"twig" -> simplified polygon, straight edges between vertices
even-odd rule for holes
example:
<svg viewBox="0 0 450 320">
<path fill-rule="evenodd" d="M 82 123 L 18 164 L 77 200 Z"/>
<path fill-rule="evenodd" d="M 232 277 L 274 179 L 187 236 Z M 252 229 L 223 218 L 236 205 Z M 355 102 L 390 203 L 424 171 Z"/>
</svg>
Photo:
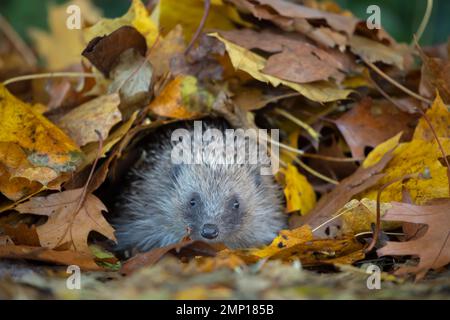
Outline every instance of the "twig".
<svg viewBox="0 0 450 320">
<path fill-rule="evenodd" d="M 184 53 L 186 56 L 192 48 L 195 43 L 197 39 L 200 35 L 206 23 L 210 10 L 211 1 L 209 0 L 204 0 L 204 10 L 202 18 L 198 27 L 189 44 Z"/>
<path fill-rule="evenodd" d="M 73 72 L 54 72 L 50 73 L 46 73 L 34 74 L 20 76 L 12 78 L 6 80 L 2 83 L 4 86 L 17 82 L 29 80 L 46 78 L 67 77 L 71 77 L 78 78 L 76 77 L 93 78 L 97 78 L 102 76 L 100 75 L 95 74 L 91 73 Z"/>
<path fill-rule="evenodd" d="M 337 181 L 322 174 L 313 169 L 300 160 L 295 156 L 289 153 L 287 153 L 293 160 L 296 163 L 300 166 L 305 170 L 314 176 L 322 180 L 332 184 L 337 185 L 339 184 L 339 181 Z"/>
<path fill-rule="evenodd" d="M 428 104 L 432 104 L 430 100 L 414 92 L 397 82 L 372 63 L 363 58 L 362 57 L 363 60 L 368 66 L 382 77 L 393 85 L 407 94 L 418 100 L 419 100 Z"/>
<path fill-rule="evenodd" d="M 320 137 L 320 134 L 314 130 L 311 126 L 297 118 L 288 112 L 284 110 L 277 108 L 274 111 L 278 114 L 282 116 L 296 124 L 308 132 L 308 133 L 314 140 L 318 141 Z"/>
<path fill-rule="evenodd" d="M 420 25 L 416 33 L 416 39 L 413 39 L 411 44 L 412 44 L 416 41 L 418 42 L 422 36 L 427 26 L 431 16 L 433 5 L 433 0 L 427 0 L 427 5 L 425 13 Z"/>
<path fill-rule="evenodd" d="M 378 241 L 379 234 L 381 230 L 381 193 L 388 187 L 393 184 L 397 182 L 403 182 L 412 178 L 419 178 L 423 175 L 415 173 L 413 174 L 409 174 L 399 178 L 397 178 L 385 184 L 379 189 L 377 194 L 376 213 L 376 224 L 374 232 L 374 235 L 371 242 L 367 248 L 365 250 L 366 253 L 370 252 L 375 246 Z"/>
</svg>

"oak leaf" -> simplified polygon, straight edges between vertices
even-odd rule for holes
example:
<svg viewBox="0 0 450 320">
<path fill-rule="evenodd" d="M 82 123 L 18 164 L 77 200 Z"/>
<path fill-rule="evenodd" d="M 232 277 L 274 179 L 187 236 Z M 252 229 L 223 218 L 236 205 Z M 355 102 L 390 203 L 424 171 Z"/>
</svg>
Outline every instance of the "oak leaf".
<svg viewBox="0 0 450 320">
<path fill-rule="evenodd" d="M 426 205 L 420 206 L 411 204 L 394 202 L 392 204 L 392 208 L 388 210 L 383 219 L 393 221 L 400 221 L 418 224 L 426 224 L 428 227 L 424 234 L 418 238 L 403 242 L 388 242 L 386 246 L 377 251 L 379 256 L 392 255 L 397 256 L 410 255 L 420 257 L 420 262 L 415 266 L 403 266 L 396 271 L 400 274 L 415 273 L 418 280 L 424 277 L 428 270 L 432 269 L 436 270 L 450 263 L 450 198 L 444 199 L 436 199 Z"/>
<path fill-rule="evenodd" d="M 95 231 L 115 241 L 114 230 L 104 218 L 101 211 L 108 211 L 103 204 L 98 198 L 91 194 L 87 194 L 80 206 L 80 199 L 83 193 L 83 189 L 81 188 L 52 194 L 44 197 L 35 197 L 26 202 L 20 204 L 15 208 L 18 212 L 32 214 L 47 216 L 49 217 L 48 221 L 44 224 L 36 228 L 41 246 L 52 249 L 60 247 L 67 244 L 71 250 L 84 253 L 91 253 L 87 242 L 88 236 L 91 231 Z"/>
</svg>

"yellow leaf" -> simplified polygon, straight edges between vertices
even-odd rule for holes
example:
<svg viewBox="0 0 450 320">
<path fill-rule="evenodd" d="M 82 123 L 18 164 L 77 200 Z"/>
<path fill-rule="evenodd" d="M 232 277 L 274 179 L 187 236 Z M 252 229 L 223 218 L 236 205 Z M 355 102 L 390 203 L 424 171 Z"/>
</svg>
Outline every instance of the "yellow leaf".
<svg viewBox="0 0 450 320">
<path fill-rule="evenodd" d="M 374 165 L 379 162 L 388 151 L 392 150 L 398 146 L 400 139 L 402 135 L 402 131 L 395 136 L 378 145 L 376 148 L 371 151 L 363 163 L 363 167 L 366 168 L 370 167 Z"/>
<path fill-rule="evenodd" d="M 450 114 L 448 106 L 445 105 L 438 93 L 430 109 L 427 110 L 426 114 L 428 118 L 432 124 L 437 136 L 440 137 L 446 138 L 450 137 Z M 423 117 L 419 121 L 414 133 L 413 139 L 420 139 L 428 141 L 434 141 L 435 138 L 428 124 Z"/>
<path fill-rule="evenodd" d="M 376 200 L 364 198 L 360 200 L 354 199 L 347 203 L 337 214 L 341 214 L 342 226 L 341 230 L 343 234 L 356 234 L 362 232 L 371 231 L 372 229 L 371 225 L 376 222 Z M 394 222 L 382 221 L 382 229 L 387 230 L 395 228 L 399 226 L 399 224 Z M 389 203 L 382 203 L 380 205 L 380 213 L 383 217 L 387 210 L 393 206 Z"/>
<path fill-rule="evenodd" d="M 159 23 L 162 30 L 170 31 L 179 23 L 183 28 L 184 35 L 188 41 L 190 41 L 198 27 L 204 12 L 204 0 L 185 0 L 181 1 L 177 0 L 160 0 L 159 5 Z M 205 29 L 215 29 L 228 30 L 236 28 L 233 22 L 235 22 L 241 25 L 252 26 L 247 22 L 243 21 L 240 17 L 235 7 L 229 5 L 225 5 L 222 0 L 213 0 L 211 3 L 210 10 L 205 25 Z"/>
<path fill-rule="evenodd" d="M 0 169 L 2 173 L 0 181 L 0 191 L 10 198 L 15 200 L 32 192 L 39 186 L 36 182 L 45 186 L 62 174 L 74 171 L 81 158 L 81 153 L 75 143 L 58 128 L 42 115 L 34 110 L 33 107 L 21 101 L 8 92 L 4 86 L 0 85 L 0 121 L 2 125 L 0 129 Z"/>
<path fill-rule="evenodd" d="M 384 169 L 385 176 L 374 186 L 359 196 L 375 200 L 379 189 L 383 185 L 392 181 L 403 177 L 408 174 L 428 172 L 431 178 L 429 179 L 412 179 L 403 184 L 410 193 L 412 200 L 418 204 L 423 204 L 434 198 L 441 198 L 448 197 L 449 191 L 447 172 L 447 168 L 443 166 L 439 160 L 442 156 L 441 152 L 436 142 L 430 142 L 417 139 L 410 142 L 401 144 L 394 150 L 392 159 Z M 381 202 L 402 201 L 402 184 L 398 182 L 393 184 L 384 190 L 381 196 Z M 441 143 L 448 154 L 450 151 L 450 139 L 441 139 Z"/>
<path fill-rule="evenodd" d="M 305 176 L 298 172 L 297 168 L 290 163 L 286 169 L 281 169 L 281 171 L 285 176 L 285 184 L 284 193 L 286 198 L 287 204 L 287 212 L 299 211 L 303 215 L 308 213 L 315 206 L 316 202 L 316 196 L 313 188 L 307 180 Z"/>
<path fill-rule="evenodd" d="M 137 30 L 145 37 L 147 45 L 150 48 L 155 41 L 158 35 L 158 26 L 152 19 L 147 9 L 141 0 L 133 0 L 131 6 L 126 14 L 121 17 L 113 19 L 103 19 L 101 20 L 93 26 L 84 30 L 84 36 L 87 42 L 98 36 L 103 36 L 109 34 L 114 31 L 123 26 L 132 26 Z"/>
<path fill-rule="evenodd" d="M 284 85 L 300 93 L 312 101 L 322 102 L 326 102 L 344 99 L 351 93 L 351 90 L 344 90 L 340 89 L 328 82 L 319 82 L 307 84 L 300 84 L 280 79 L 262 72 L 266 63 L 266 59 L 246 49 L 226 40 L 216 33 L 212 33 L 208 35 L 215 37 L 223 43 L 224 43 L 232 64 L 235 69 L 244 71 L 250 75 L 255 79 L 262 82 L 269 83 L 275 87 L 280 85 Z"/>
<path fill-rule="evenodd" d="M 74 64 L 79 64 L 81 61 L 81 53 L 87 44 L 83 40 L 82 29 L 71 29 L 67 28 L 66 23 L 68 16 L 66 11 L 69 5 L 76 5 L 80 8 L 84 22 L 93 23 L 100 18 L 100 11 L 87 0 L 74 0 L 59 6 L 51 5 L 48 11 L 48 21 L 50 33 L 35 29 L 30 29 L 30 35 L 36 47 L 40 57 L 44 57 L 48 69 L 53 70 L 57 70 L 62 69 Z"/>
<path fill-rule="evenodd" d="M 439 159 L 442 158 L 442 153 L 431 131 L 427 122 L 422 118 L 416 128 L 413 139 L 411 142 L 401 144 L 394 150 L 392 159 L 384 169 L 385 176 L 374 186 L 359 196 L 375 200 L 379 189 L 383 185 L 392 181 L 403 177 L 408 174 L 428 173 L 429 179 L 411 179 L 403 184 L 409 192 L 413 201 L 418 204 L 423 204 L 432 199 L 448 197 L 449 191 L 447 172 L 447 168 L 443 166 Z M 449 135 L 450 119 L 449 112 L 438 94 L 432 106 L 427 112 L 428 117 L 431 124 L 435 130 L 444 149 L 447 155 L 450 153 L 450 142 Z M 398 144 L 401 133 L 376 147 L 368 156 L 362 165 L 365 167 L 372 165 L 380 159 L 388 149 L 392 149 L 392 146 Z M 383 202 L 402 201 L 402 182 L 396 182 L 384 190 L 381 197 Z"/>
</svg>

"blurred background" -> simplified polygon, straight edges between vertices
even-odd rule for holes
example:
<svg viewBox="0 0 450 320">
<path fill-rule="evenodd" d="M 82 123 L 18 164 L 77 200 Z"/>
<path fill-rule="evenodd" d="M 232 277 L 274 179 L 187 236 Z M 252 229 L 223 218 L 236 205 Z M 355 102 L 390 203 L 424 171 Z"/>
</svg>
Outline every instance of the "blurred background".
<svg viewBox="0 0 450 320">
<path fill-rule="evenodd" d="M 370 0 L 335 0 L 340 6 L 351 11 L 355 15 L 363 19 L 367 17 L 366 8 L 370 5 L 378 5 L 381 9 L 381 21 L 384 28 L 395 38 L 399 41 L 408 43 L 412 40 L 412 36 L 417 30 L 425 11 L 427 0 L 386 0 L 382 1 Z M 47 22 L 46 17 L 48 5 L 52 3 L 57 4 L 64 3 L 66 0 L 0 0 L 0 13 L 8 19 L 15 29 L 22 35 L 25 40 L 29 40 L 27 32 L 28 28 L 32 27 L 47 28 Z M 427 28 L 420 42 L 423 45 L 427 45 L 446 42 L 450 34 L 450 1 L 446 0 L 433 0 L 433 12 Z M 126 12 L 130 2 L 129 0 L 92 0 L 96 5 L 103 10 L 105 16 L 110 17 L 117 17 Z"/>
</svg>

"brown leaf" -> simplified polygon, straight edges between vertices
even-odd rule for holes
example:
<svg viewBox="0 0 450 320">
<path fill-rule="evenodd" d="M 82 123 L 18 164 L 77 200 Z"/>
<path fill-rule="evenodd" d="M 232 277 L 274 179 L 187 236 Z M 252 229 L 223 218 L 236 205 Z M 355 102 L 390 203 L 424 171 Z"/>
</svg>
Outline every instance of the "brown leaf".
<svg viewBox="0 0 450 320">
<path fill-rule="evenodd" d="M 78 265 L 82 270 L 97 271 L 104 270 L 95 263 L 91 254 L 72 251 L 58 251 L 40 247 L 36 247 L 21 245 L 0 245 L 0 258 L 15 259 L 22 259 L 47 262 L 65 265 Z"/>
<path fill-rule="evenodd" d="M 102 211 L 108 211 L 99 199 L 92 194 L 88 194 L 78 211 L 77 211 L 83 190 L 82 188 L 52 194 L 45 197 L 35 197 L 19 205 L 14 209 L 21 213 L 27 213 L 48 216 L 49 218 L 45 224 L 37 227 L 37 231 L 41 246 L 54 249 L 63 245 L 68 244 L 71 250 L 84 253 L 91 253 L 87 243 L 88 236 L 91 231 L 96 231 L 110 239 L 115 240 L 114 231 L 102 215 Z"/>
<path fill-rule="evenodd" d="M 298 83 L 304 83 L 325 80 L 331 78 L 341 81 L 345 75 L 339 70 L 343 68 L 339 60 L 335 59 L 332 55 L 308 42 L 300 36 L 290 35 L 284 35 L 265 30 L 261 32 L 257 32 L 252 30 L 245 29 L 243 30 L 234 30 L 220 33 L 224 38 L 237 44 L 247 49 L 259 49 L 276 54 L 269 57 L 263 70 L 264 73 L 286 80 Z"/>
<path fill-rule="evenodd" d="M 402 266 L 396 273 L 403 274 L 412 273 L 416 274 L 416 279 L 420 279 L 424 277 L 428 270 L 432 269 L 436 270 L 450 263 L 450 199 L 436 199 L 427 205 L 419 206 L 411 204 L 394 202 L 392 203 L 393 207 L 389 209 L 383 219 L 393 221 L 401 221 L 419 224 L 424 224 L 428 226 L 427 230 L 421 237 L 405 242 L 388 242 L 386 246 L 377 251 L 379 256 L 392 255 L 396 256 L 411 255 L 420 257 L 420 263 L 416 266 Z"/>
<path fill-rule="evenodd" d="M 110 130 L 113 126 L 122 120 L 122 116 L 118 107 L 120 103 L 120 99 L 119 94 L 115 93 L 109 95 L 101 96 L 83 104 L 69 112 L 56 121 L 56 124 L 72 138 L 80 147 L 85 145 L 90 142 L 94 142 L 99 140 L 99 138 L 95 131 L 99 131 L 103 139 L 107 137 Z"/>
<path fill-rule="evenodd" d="M 89 43 L 82 53 L 92 64 L 106 76 L 109 76 L 110 71 L 117 62 L 120 55 L 128 49 L 133 48 L 143 56 L 145 56 L 147 49 L 146 40 L 136 29 L 130 26 L 123 26 L 106 36 L 93 38 Z"/>
<path fill-rule="evenodd" d="M 319 201 L 315 208 L 306 216 L 292 216 L 289 223 L 291 228 L 294 228 L 307 223 L 313 229 L 319 226 L 328 220 L 340 209 L 356 195 L 376 184 L 383 176 L 381 172 L 387 164 L 392 158 L 392 150 L 385 154 L 381 160 L 372 166 L 367 168 L 361 167 L 351 176 L 341 181 L 339 185 L 329 193 L 323 196 Z M 327 235 L 325 231 L 327 226 L 333 226 L 332 221 L 326 226 L 315 231 L 315 234 L 323 237 Z"/>
<path fill-rule="evenodd" d="M 336 121 L 337 126 L 343 135 L 351 150 L 354 158 L 365 158 L 364 150 L 366 146 L 374 147 L 391 137 L 402 131 L 404 132 L 404 137 L 411 137 L 413 128 L 417 117 L 401 111 L 395 106 L 388 101 L 382 100 L 373 100 L 368 97 L 363 99 L 350 110 L 347 112 Z"/>
<path fill-rule="evenodd" d="M 183 250 L 185 255 L 190 256 L 199 255 L 209 256 L 214 255 L 219 247 L 215 247 L 205 243 L 191 240 L 187 239 L 183 239 L 181 242 L 159 248 L 156 248 L 148 252 L 144 253 L 140 253 L 125 262 L 122 267 L 121 272 L 127 275 L 132 273 L 141 268 L 152 265 L 156 263 L 160 260 L 167 254 L 170 252 L 179 253 Z"/>
<path fill-rule="evenodd" d="M 420 50 L 419 50 L 421 58 L 423 62 L 419 92 L 423 95 L 430 98 L 434 98 L 437 89 L 443 100 L 446 104 L 450 104 L 450 64 L 449 60 L 444 60 L 440 58 L 430 57 L 428 56 Z"/>
</svg>

